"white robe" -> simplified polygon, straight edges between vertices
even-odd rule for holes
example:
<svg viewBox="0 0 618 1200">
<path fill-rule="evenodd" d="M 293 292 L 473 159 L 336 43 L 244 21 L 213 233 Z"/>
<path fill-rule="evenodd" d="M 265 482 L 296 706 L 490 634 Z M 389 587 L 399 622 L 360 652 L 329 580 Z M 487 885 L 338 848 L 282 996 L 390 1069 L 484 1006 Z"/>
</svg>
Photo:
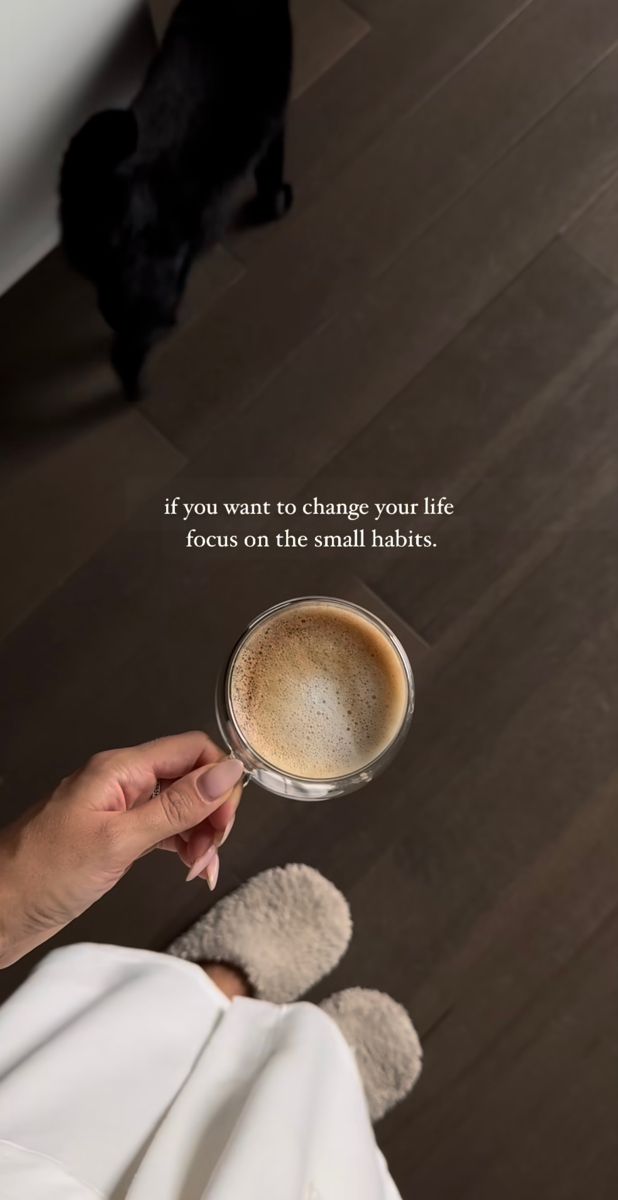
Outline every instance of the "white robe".
<svg viewBox="0 0 618 1200">
<path fill-rule="evenodd" d="M 400 1200 L 375 1141 L 354 1057 L 335 1024 L 319 1008 L 303 1003 L 281 1007 L 245 998 L 229 1003 L 200 968 L 168 956 L 107 946 L 77 945 L 51 953 L 0 1011 L 0 1197 L 4 1200 L 331 1200 Z"/>
</svg>

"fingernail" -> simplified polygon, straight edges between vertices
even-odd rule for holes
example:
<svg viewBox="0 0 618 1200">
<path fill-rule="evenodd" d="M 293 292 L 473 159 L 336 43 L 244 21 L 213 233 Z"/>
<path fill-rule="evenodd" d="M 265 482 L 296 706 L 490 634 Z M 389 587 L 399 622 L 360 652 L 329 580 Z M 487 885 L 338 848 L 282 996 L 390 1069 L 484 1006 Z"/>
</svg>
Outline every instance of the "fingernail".
<svg viewBox="0 0 618 1200">
<path fill-rule="evenodd" d="M 189 872 L 186 879 L 187 883 L 192 882 L 200 876 L 210 865 L 217 854 L 217 848 L 213 845 L 194 863 Z"/>
<path fill-rule="evenodd" d="M 230 792 L 243 776 L 244 770 L 243 764 L 238 759 L 228 759 L 205 772 L 198 780 L 198 789 L 206 801 L 215 801 Z"/>
<path fill-rule="evenodd" d="M 215 846 L 219 849 L 225 845 L 231 834 L 235 824 L 236 818 L 235 815 L 227 826 L 225 830 L 222 834 L 215 837 Z"/>
<path fill-rule="evenodd" d="M 217 853 L 215 857 L 211 862 L 206 872 L 207 883 L 211 892 L 214 892 L 219 878 L 220 868 L 220 860 Z"/>
</svg>

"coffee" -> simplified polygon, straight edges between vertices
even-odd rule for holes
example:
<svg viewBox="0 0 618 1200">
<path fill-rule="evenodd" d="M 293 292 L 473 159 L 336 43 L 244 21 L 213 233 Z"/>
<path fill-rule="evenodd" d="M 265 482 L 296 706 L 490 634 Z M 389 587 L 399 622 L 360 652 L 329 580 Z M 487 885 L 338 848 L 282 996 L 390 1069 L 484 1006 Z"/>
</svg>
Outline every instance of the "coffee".
<svg viewBox="0 0 618 1200">
<path fill-rule="evenodd" d="M 284 773 L 308 780 L 333 779 L 363 771 L 393 743 L 407 716 L 409 697 L 408 680 L 402 659 L 385 632 L 360 610 L 324 601 L 307 601 L 272 614 L 249 633 L 234 657 L 229 686 L 229 696 L 233 715 L 243 737 L 260 758 Z"/>
</svg>

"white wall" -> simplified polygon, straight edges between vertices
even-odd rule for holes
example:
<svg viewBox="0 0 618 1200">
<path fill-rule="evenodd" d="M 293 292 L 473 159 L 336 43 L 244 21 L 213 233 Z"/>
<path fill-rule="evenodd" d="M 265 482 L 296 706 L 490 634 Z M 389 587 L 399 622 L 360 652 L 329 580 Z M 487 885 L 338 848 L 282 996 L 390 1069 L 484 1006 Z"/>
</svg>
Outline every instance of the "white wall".
<svg viewBox="0 0 618 1200">
<path fill-rule="evenodd" d="M 85 117 L 101 106 L 123 102 L 133 93 L 153 48 L 153 36 L 148 11 L 142 0 L 0 0 L 0 294 L 8 288 L 56 243 L 58 234 L 56 218 L 58 171 L 64 148 Z"/>
</svg>

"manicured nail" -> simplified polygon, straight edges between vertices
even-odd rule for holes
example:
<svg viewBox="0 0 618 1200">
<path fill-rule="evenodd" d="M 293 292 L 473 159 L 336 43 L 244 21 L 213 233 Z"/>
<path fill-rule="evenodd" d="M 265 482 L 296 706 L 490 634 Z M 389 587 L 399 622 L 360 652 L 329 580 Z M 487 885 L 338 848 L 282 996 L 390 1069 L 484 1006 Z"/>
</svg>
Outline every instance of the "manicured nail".
<svg viewBox="0 0 618 1200">
<path fill-rule="evenodd" d="M 187 883 L 192 882 L 200 876 L 212 863 L 217 853 L 217 847 L 213 844 L 192 866 L 186 878 Z"/>
<path fill-rule="evenodd" d="M 215 846 L 219 849 L 223 847 L 228 840 L 235 825 L 236 817 L 235 815 L 231 820 L 222 834 L 215 836 Z"/>
<path fill-rule="evenodd" d="M 206 874 L 207 881 L 210 891 L 214 892 L 219 878 L 220 868 L 220 860 L 217 853 L 208 867 Z"/>
<path fill-rule="evenodd" d="M 203 774 L 198 781 L 198 787 L 202 796 L 208 801 L 218 800 L 232 790 L 242 777 L 244 773 L 243 763 L 236 759 L 229 759 L 218 764 Z"/>
</svg>

